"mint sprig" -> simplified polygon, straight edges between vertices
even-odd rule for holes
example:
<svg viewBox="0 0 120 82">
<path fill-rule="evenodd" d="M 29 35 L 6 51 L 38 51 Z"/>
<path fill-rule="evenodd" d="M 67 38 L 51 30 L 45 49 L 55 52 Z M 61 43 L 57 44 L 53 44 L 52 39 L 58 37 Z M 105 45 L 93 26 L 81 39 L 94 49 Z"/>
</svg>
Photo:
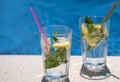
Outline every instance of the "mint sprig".
<svg viewBox="0 0 120 82">
<path fill-rule="evenodd" d="M 48 69 L 56 67 L 60 65 L 68 62 L 67 59 L 67 51 L 65 47 L 57 48 L 56 51 L 55 49 L 53 53 L 52 50 L 53 49 L 55 48 L 51 46 L 51 49 L 50 49 L 52 53 L 46 54 L 45 64 L 45 68 Z M 59 39 L 57 38 L 58 32 L 59 31 L 55 31 L 53 35 L 52 34 L 52 38 L 54 42 L 58 42 Z M 52 43 L 52 45 L 53 45 L 53 44 Z"/>
<path fill-rule="evenodd" d="M 66 48 L 62 47 L 64 48 L 58 48 L 55 53 L 51 54 L 46 54 L 45 67 L 47 69 L 53 68 L 58 66 L 64 63 L 65 63 L 69 62 L 67 60 L 67 52 Z"/>
<path fill-rule="evenodd" d="M 98 30 L 95 26 L 94 28 L 93 22 L 90 18 L 86 16 L 85 19 L 85 24 L 86 22 L 88 32 L 93 41 L 96 43 L 96 46 L 92 47 L 94 46 L 90 46 L 88 43 L 88 46 L 86 50 L 89 51 L 93 48 L 97 48 L 95 47 L 97 46 L 102 42 L 106 40 L 107 36 L 108 35 L 104 33 L 105 29 L 102 27 L 99 29 Z"/>
<path fill-rule="evenodd" d="M 93 25 L 93 21 L 89 18 L 86 16 L 85 18 L 85 22 L 87 26 L 88 32 L 89 34 L 93 32 L 93 31 L 97 29 L 94 29 Z M 87 51 L 90 51 L 93 47 L 88 44 Z"/>
<path fill-rule="evenodd" d="M 87 26 L 89 34 L 90 33 L 93 33 L 91 32 L 96 31 L 96 28 L 94 28 L 93 23 L 93 21 L 89 18 L 86 16 L 85 18 L 85 22 Z"/>
</svg>

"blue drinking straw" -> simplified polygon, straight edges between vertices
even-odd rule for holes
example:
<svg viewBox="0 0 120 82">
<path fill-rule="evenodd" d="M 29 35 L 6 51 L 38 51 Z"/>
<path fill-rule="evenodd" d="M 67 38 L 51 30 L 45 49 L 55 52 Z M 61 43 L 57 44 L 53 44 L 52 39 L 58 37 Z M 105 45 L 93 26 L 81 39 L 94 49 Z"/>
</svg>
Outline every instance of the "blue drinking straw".
<svg viewBox="0 0 120 82">
<path fill-rule="evenodd" d="M 52 46 L 53 44 L 52 35 L 52 31 L 50 25 L 49 20 L 46 21 L 48 29 L 48 33 L 50 34 L 50 40 Z M 51 52 L 53 53 L 54 52 L 54 48 L 51 48 Z"/>
</svg>

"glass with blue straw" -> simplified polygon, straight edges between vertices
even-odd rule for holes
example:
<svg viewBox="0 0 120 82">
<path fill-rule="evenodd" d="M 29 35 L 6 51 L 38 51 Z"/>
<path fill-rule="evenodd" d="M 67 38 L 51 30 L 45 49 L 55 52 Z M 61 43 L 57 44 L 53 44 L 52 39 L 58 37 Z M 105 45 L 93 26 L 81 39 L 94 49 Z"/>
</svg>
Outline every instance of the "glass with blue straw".
<svg viewBox="0 0 120 82">
<path fill-rule="evenodd" d="M 47 25 L 48 26 L 46 26 L 42 28 L 41 29 L 40 23 L 39 23 L 37 18 L 32 8 L 32 6 L 30 9 L 33 16 L 38 27 L 41 34 L 41 45 L 43 60 L 44 66 L 44 70 L 45 78 L 49 81 L 53 82 L 57 82 L 60 81 L 60 82 L 64 81 L 67 77 L 68 79 L 69 69 L 70 53 L 71 44 L 72 36 L 72 31 L 69 27 L 62 25 L 50 25 L 48 20 L 46 21 Z"/>
<path fill-rule="evenodd" d="M 47 26 L 43 27 L 43 30 L 47 38 L 50 43 L 50 52 L 49 54 L 45 53 L 43 48 L 42 48 L 42 52 L 44 63 L 45 74 L 45 78 L 50 81 L 54 81 L 59 82 L 57 81 L 62 81 L 67 78 L 68 78 L 69 66 L 70 51 L 71 45 L 72 33 L 71 29 L 66 26 L 62 25 L 49 25 L 49 21 L 47 24 Z M 41 36 L 41 47 L 43 47 L 46 44 L 42 41 L 43 39 Z"/>
</svg>

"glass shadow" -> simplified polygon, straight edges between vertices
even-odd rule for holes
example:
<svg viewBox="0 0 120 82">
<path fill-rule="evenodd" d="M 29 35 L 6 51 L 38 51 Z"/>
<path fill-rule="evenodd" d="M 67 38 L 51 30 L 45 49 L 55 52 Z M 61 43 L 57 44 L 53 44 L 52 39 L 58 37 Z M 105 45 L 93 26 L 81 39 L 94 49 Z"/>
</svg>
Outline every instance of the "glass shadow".
<svg viewBox="0 0 120 82">
<path fill-rule="evenodd" d="M 98 72 L 94 72 L 87 69 L 87 66 L 86 68 L 83 64 L 82 67 L 80 71 L 80 75 L 85 78 L 87 79 L 96 80 L 100 80 L 105 79 L 111 76 L 111 73 L 107 66 L 105 65 L 102 70 Z"/>
<path fill-rule="evenodd" d="M 66 80 L 61 81 L 53 81 L 55 82 L 70 82 L 69 78 L 64 79 Z M 54 82 L 52 81 L 50 81 L 46 80 L 45 76 L 44 76 L 41 82 Z"/>
</svg>

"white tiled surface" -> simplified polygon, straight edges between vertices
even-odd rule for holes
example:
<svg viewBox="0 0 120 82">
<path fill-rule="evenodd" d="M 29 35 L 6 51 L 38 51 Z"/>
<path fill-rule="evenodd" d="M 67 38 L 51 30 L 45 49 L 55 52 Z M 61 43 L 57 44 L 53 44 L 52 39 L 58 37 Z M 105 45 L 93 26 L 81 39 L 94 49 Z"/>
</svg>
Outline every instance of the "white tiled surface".
<svg viewBox="0 0 120 82">
<path fill-rule="evenodd" d="M 0 55 L 0 82 L 45 82 L 47 81 L 43 81 L 43 74 L 44 76 L 43 70 L 42 57 L 40 56 L 32 56 L 22 55 L 24 56 L 20 55 L 4 55 L 6 56 Z M 107 58 L 107 65 L 109 69 L 114 76 L 110 76 L 109 78 L 102 80 L 89 80 L 81 77 L 80 75 L 80 71 L 82 64 L 81 56 L 71 56 L 70 67 L 69 74 L 69 78 L 70 82 L 120 82 L 120 79 L 117 78 L 120 78 L 120 56 L 112 56 Z"/>
</svg>

